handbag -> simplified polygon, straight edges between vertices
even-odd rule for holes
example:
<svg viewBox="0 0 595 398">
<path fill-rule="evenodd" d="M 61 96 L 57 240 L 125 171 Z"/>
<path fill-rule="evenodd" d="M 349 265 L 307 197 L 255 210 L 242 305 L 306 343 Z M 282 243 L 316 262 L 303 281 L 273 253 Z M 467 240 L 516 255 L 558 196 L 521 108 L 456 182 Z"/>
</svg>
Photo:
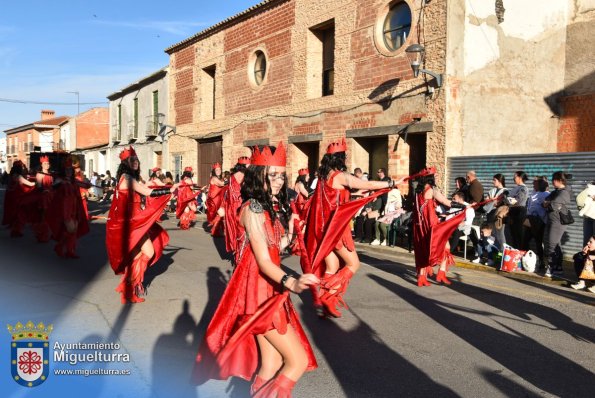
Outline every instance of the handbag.
<svg viewBox="0 0 595 398">
<path fill-rule="evenodd" d="M 567 209 L 565 213 L 561 211 L 559 212 L 560 222 L 563 225 L 569 225 L 574 223 L 575 221 L 569 209 Z"/>
</svg>

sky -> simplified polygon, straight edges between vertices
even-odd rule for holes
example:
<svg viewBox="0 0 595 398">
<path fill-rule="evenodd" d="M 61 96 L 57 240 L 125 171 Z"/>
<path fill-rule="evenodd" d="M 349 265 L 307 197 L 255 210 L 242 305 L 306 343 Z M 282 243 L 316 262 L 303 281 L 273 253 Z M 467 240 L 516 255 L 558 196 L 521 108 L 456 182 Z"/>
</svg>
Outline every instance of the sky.
<svg viewBox="0 0 595 398">
<path fill-rule="evenodd" d="M 156 71 L 169 63 L 169 58 L 164 49 L 260 2 L 256 0 L 176 0 L 172 1 L 136 0 L 61 0 L 55 1 L 27 0 L 3 1 L 0 14 L 0 131 L 39 120 L 41 109 L 54 109 L 57 115 L 77 115 L 77 95 L 69 92 L 79 92 L 80 112 L 98 106 L 108 106 L 106 96 Z M 69 105 L 12 103 L 5 100 L 54 103 L 69 103 Z"/>
</svg>

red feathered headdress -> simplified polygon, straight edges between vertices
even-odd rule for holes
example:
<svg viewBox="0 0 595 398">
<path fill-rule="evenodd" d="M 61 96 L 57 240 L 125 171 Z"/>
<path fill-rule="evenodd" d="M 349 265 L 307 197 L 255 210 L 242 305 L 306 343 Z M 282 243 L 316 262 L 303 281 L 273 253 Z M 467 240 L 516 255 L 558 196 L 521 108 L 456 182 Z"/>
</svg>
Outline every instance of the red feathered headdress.
<svg viewBox="0 0 595 398">
<path fill-rule="evenodd" d="M 326 154 L 331 154 L 339 152 L 346 152 L 347 150 L 347 146 L 344 138 L 342 138 L 341 142 L 334 142 L 328 145 Z"/>
<path fill-rule="evenodd" d="M 188 166 L 184 168 L 184 172 L 191 172 L 193 171 L 192 167 Z"/>
<path fill-rule="evenodd" d="M 49 163 L 49 157 L 47 156 L 41 156 L 40 159 L 40 163 L 44 163 L 45 162 Z"/>
<path fill-rule="evenodd" d="M 156 172 L 161 170 L 162 169 L 158 167 L 154 167 L 151 171 L 154 173 L 156 173 Z"/>
<path fill-rule="evenodd" d="M 243 157 L 239 157 L 237 162 L 238 164 L 249 165 L 250 163 L 250 158 L 246 156 L 241 156 Z"/>
<path fill-rule="evenodd" d="M 119 155 L 119 157 L 121 161 L 125 161 L 127 159 L 132 156 L 136 157 L 137 156 L 135 151 L 133 147 L 131 145 L 130 147 L 123 150 Z"/>
<path fill-rule="evenodd" d="M 303 169 L 299 169 L 298 174 L 300 176 L 304 176 L 309 174 L 309 170 L 306 168 L 301 168 Z"/>
<path fill-rule="evenodd" d="M 218 161 L 216 164 L 215 162 L 212 166 L 212 169 L 215 170 L 217 168 L 222 168 L 221 164 Z"/>
<path fill-rule="evenodd" d="M 273 155 L 269 146 L 265 146 L 262 151 L 255 147 L 251 158 L 251 165 L 266 166 L 273 166 L 286 167 L 286 151 L 284 146 L 282 142 L 280 142 L 276 149 Z"/>
</svg>

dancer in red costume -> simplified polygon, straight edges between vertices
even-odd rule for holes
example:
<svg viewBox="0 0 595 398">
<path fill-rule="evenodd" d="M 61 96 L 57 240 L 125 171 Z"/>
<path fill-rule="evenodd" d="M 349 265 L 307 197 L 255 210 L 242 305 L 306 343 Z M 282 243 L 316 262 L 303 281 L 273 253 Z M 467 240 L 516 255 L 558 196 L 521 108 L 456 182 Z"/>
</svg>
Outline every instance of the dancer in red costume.
<svg viewBox="0 0 595 398">
<path fill-rule="evenodd" d="M 53 210 L 47 214 L 47 221 L 52 233 L 53 238 L 57 241 L 54 250 L 61 257 L 74 258 L 78 258 L 76 251 L 76 243 L 78 238 L 88 233 L 89 229 L 87 214 L 85 211 L 82 198 L 80 194 L 81 184 L 74 176 L 73 165 L 71 159 L 67 159 L 64 165 L 64 176 L 57 179 L 53 198 L 50 207 Z"/>
<path fill-rule="evenodd" d="M 134 149 L 131 147 L 122 151 L 119 155 L 121 162 L 117 172 L 117 183 L 108 218 L 106 229 L 106 243 L 108 257 L 112 268 L 116 274 L 122 274 L 121 282 L 115 290 L 121 293 L 121 303 L 131 302 L 135 303 L 145 301 L 139 296 L 144 294 L 144 274 L 148 266 L 152 265 L 157 262 L 169 240 L 167 232 L 156 223 L 171 195 L 177 189 L 178 184 L 168 187 L 152 189 L 140 182 L 140 163 Z M 144 209 L 141 204 L 141 194 L 145 200 Z"/>
<path fill-rule="evenodd" d="M 312 252 L 313 248 L 323 253 L 324 261 L 319 264 L 315 261 L 311 264 L 314 273 L 321 278 L 319 300 L 323 307 L 325 314 L 335 317 L 340 317 L 341 313 L 336 309 L 338 304 L 346 306 L 342 297 L 346 290 L 350 280 L 360 266 L 359 258 L 356 252 L 350 228 L 347 221 L 351 219 L 360 208 L 348 205 L 349 210 L 341 215 L 345 222 L 341 231 L 335 231 L 337 238 L 333 240 L 329 238 L 330 222 L 340 205 L 350 201 L 350 189 L 375 190 L 381 190 L 367 197 L 351 203 L 361 203 L 360 207 L 404 180 L 394 181 L 363 181 L 346 172 L 345 162 L 347 146 L 344 139 L 339 143 L 333 143 L 329 145 L 318 170 L 318 183 L 309 206 L 306 225 L 306 244 L 308 252 Z"/>
<path fill-rule="evenodd" d="M 193 175 L 192 167 L 186 167 L 183 172 L 180 185 L 177 192 L 177 197 L 176 218 L 180 220 L 179 225 L 180 229 L 184 230 L 188 230 L 193 222 L 196 218 L 196 197 L 201 192 L 195 193 L 193 190 L 194 183 L 192 179 Z"/>
<path fill-rule="evenodd" d="M 72 155 L 72 166 L 74 169 L 74 176 L 78 183 L 81 198 L 84 210 L 87 220 L 91 220 L 88 210 L 88 200 L 87 202 L 88 194 L 88 190 L 91 186 L 89 182 L 87 181 L 83 172 L 80 166 L 80 161 L 77 156 Z"/>
<path fill-rule="evenodd" d="M 152 186 L 165 186 L 166 184 L 164 183 L 162 179 L 161 168 L 157 167 L 155 167 L 151 170 L 151 174 L 149 180 L 149 185 Z"/>
<path fill-rule="evenodd" d="M 455 263 L 447 240 L 465 217 L 465 212 L 463 211 L 451 219 L 440 223 L 436 211 L 437 204 L 442 204 L 449 207 L 464 208 L 461 204 L 448 200 L 440 191 L 436 189 L 433 174 L 419 179 L 415 194 L 415 205 L 413 211 L 413 236 L 414 252 L 418 277 L 417 282 L 418 286 L 430 286 L 426 276 L 433 273 L 433 265 L 440 264 L 436 281 L 449 285 L 451 282 L 446 278 L 447 267 Z"/>
<path fill-rule="evenodd" d="M 223 199 L 226 186 L 222 176 L 222 169 L 220 163 L 215 163 L 212 167 L 211 177 L 208 190 L 206 204 L 207 208 L 206 213 L 208 222 L 212 229 L 212 234 L 216 236 L 221 219 L 224 215 L 222 209 L 220 210 Z"/>
<path fill-rule="evenodd" d="M 226 248 L 228 252 L 233 253 L 236 261 L 238 237 L 239 209 L 242 203 L 241 190 L 241 186 L 243 182 L 246 169 L 250 163 L 250 158 L 244 156 L 239 158 L 236 165 L 231 171 L 230 181 L 224 194 L 224 198 L 222 206 L 224 215 L 224 225 Z"/>
<path fill-rule="evenodd" d="M 197 357 L 193 380 L 200 384 L 209 379 L 225 379 L 234 376 L 253 381 L 251 392 L 253 397 L 291 397 L 292 388 L 305 371 L 315 369 L 317 365 L 313 352 L 301 326 L 287 290 L 298 293 L 320 281 L 314 274 L 304 274 L 297 279 L 286 274 L 280 267 L 280 253 L 290 243 L 291 234 L 286 234 L 273 207 L 274 196 L 282 208 L 288 211 L 285 168 L 286 160 L 285 149 L 281 143 L 277 149 L 266 147 L 261 151 L 255 149 L 242 186 L 242 197 L 247 201 L 241 206 L 239 229 L 241 241 L 239 261 L 208 328 Z M 292 221 L 297 217 L 291 216 Z"/>
<path fill-rule="evenodd" d="M 295 202 L 296 202 L 296 207 L 301 216 L 303 214 L 305 205 L 310 195 L 311 191 L 309 187 L 310 176 L 308 168 L 303 168 L 298 171 L 298 177 L 294 185 L 294 190 L 296 191 L 297 195 Z"/>
<path fill-rule="evenodd" d="M 51 236 L 51 231 L 46 219 L 46 217 L 53 195 L 53 190 L 52 186 L 55 178 L 50 173 L 50 162 L 48 156 L 42 156 L 40 159 L 41 166 L 36 175 L 36 185 L 41 193 L 41 199 L 39 203 L 39 220 L 34 225 L 35 234 L 38 242 L 46 242 L 50 240 Z"/>
<path fill-rule="evenodd" d="M 11 231 L 10 237 L 22 237 L 23 233 L 24 227 L 28 219 L 28 209 L 33 202 L 35 183 L 30 181 L 25 178 L 26 172 L 26 168 L 22 161 L 16 160 L 13 164 L 9 174 L 9 181 L 4 202 L 4 211 L 2 225 L 8 225 Z"/>
</svg>

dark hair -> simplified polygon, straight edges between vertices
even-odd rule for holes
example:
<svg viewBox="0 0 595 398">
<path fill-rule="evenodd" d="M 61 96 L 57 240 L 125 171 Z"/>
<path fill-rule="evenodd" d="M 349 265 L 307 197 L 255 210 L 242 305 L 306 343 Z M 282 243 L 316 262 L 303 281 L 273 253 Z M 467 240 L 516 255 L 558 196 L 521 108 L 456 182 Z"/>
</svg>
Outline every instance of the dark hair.
<svg viewBox="0 0 595 398">
<path fill-rule="evenodd" d="M 386 169 L 384 168 L 379 168 L 379 170 L 378 168 L 379 172 L 381 172 L 386 175 Z"/>
<path fill-rule="evenodd" d="M 549 185 L 547 181 L 545 179 L 541 178 L 537 178 L 534 182 L 536 184 L 537 190 L 537 191 L 541 192 L 545 192 L 547 189 Z"/>
<path fill-rule="evenodd" d="M 515 171 L 515 176 L 520 177 L 522 180 L 524 182 L 528 180 L 528 178 L 527 174 L 523 171 L 518 170 L 520 171 Z"/>
<path fill-rule="evenodd" d="M 345 164 L 346 156 L 345 152 L 337 152 L 332 154 L 325 154 L 322 159 L 318 171 L 319 178 L 326 180 L 329 174 L 332 170 L 346 171 L 346 166 Z"/>
<path fill-rule="evenodd" d="M 298 177 L 296 179 L 295 184 L 299 183 L 298 182 L 302 183 L 307 191 L 310 192 L 310 188 L 309 185 L 306 180 L 307 175 L 298 175 Z"/>
<path fill-rule="evenodd" d="M 567 175 L 562 171 L 556 171 L 558 172 L 554 172 L 552 176 L 552 181 L 557 180 L 561 182 L 562 184 L 566 185 L 567 181 Z"/>
<path fill-rule="evenodd" d="M 11 177 L 18 176 L 24 176 L 25 172 L 26 172 L 26 168 L 25 168 L 23 163 L 21 162 L 17 163 L 14 163 L 11 168 L 9 173 Z"/>
<path fill-rule="evenodd" d="M 248 167 L 244 164 L 237 163 L 230 171 L 231 171 L 231 174 L 235 174 L 236 172 L 240 172 L 245 173 L 247 168 Z"/>
<path fill-rule="evenodd" d="M 190 171 L 184 171 L 181 177 L 181 179 L 188 178 L 192 178 L 192 172 Z"/>
<path fill-rule="evenodd" d="M 157 178 L 159 178 L 159 175 L 158 177 L 156 172 L 152 172 L 150 176 L 150 179 Z"/>
<path fill-rule="evenodd" d="M 221 172 L 221 176 L 217 176 L 215 170 L 217 169 L 213 168 L 212 167 L 211 173 L 211 177 L 216 177 L 222 179 L 223 177 L 223 169 Z"/>
<path fill-rule="evenodd" d="M 106 174 L 110 176 L 111 178 L 111 174 L 110 170 L 106 170 Z"/>
<path fill-rule="evenodd" d="M 464 192 L 459 190 L 460 191 L 455 191 L 452 195 L 453 200 L 455 196 L 457 196 L 461 198 L 465 201 L 466 200 L 466 196 Z"/>
<path fill-rule="evenodd" d="M 463 177 L 457 177 L 455 180 L 455 187 L 457 182 L 459 183 L 461 188 L 465 186 L 466 184 L 466 179 Z"/>
<path fill-rule="evenodd" d="M 119 183 L 120 179 L 123 174 L 127 174 L 134 178 L 136 181 L 140 181 L 140 166 L 138 170 L 134 171 L 129 165 L 127 160 L 125 160 L 120 163 L 116 175 L 116 182 Z"/>
<path fill-rule="evenodd" d="M 170 178 L 169 179 L 173 180 L 173 176 L 171 172 L 169 171 L 168 170 L 165 174 L 166 178 Z"/>
<path fill-rule="evenodd" d="M 361 168 L 358 167 L 354 169 L 354 174 L 358 173 L 358 171 L 361 173 L 363 173 Z"/>
<path fill-rule="evenodd" d="M 495 179 L 499 181 L 502 185 L 503 187 L 507 186 L 505 184 L 505 176 L 503 174 L 499 173 L 493 176 L 493 179 Z"/>
<path fill-rule="evenodd" d="M 420 193 L 424 192 L 425 186 L 426 185 L 430 185 L 431 187 L 435 187 L 435 180 L 434 175 L 428 175 L 423 177 L 422 177 L 417 180 L 418 183 L 415 189 L 415 193 Z"/>
<path fill-rule="evenodd" d="M 264 210 L 268 211 L 272 221 L 277 218 L 277 213 L 273 207 L 272 194 L 269 182 L 265 185 L 269 168 L 269 166 L 264 166 L 250 165 L 246 170 L 243 183 L 241 189 L 241 195 L 244 202 L 251 199 L 255 200 L 262 205 Z M 287 180 L 285 180 L 283 185 L 277 196 L 282 223 L 287 224 L 288 220 L 291 215 L 287 190 Z M 273 154 L 275 147 L 270 147 Z"/>
<path fill-rule="evenodd" d="M 481 230 L 487 229 L 492 230 L 493 230 L 493 228 L 492 224 L 488 223 L 489 222 L 485 222 L 481 224 L 480 229 Z"/>
</svg>

